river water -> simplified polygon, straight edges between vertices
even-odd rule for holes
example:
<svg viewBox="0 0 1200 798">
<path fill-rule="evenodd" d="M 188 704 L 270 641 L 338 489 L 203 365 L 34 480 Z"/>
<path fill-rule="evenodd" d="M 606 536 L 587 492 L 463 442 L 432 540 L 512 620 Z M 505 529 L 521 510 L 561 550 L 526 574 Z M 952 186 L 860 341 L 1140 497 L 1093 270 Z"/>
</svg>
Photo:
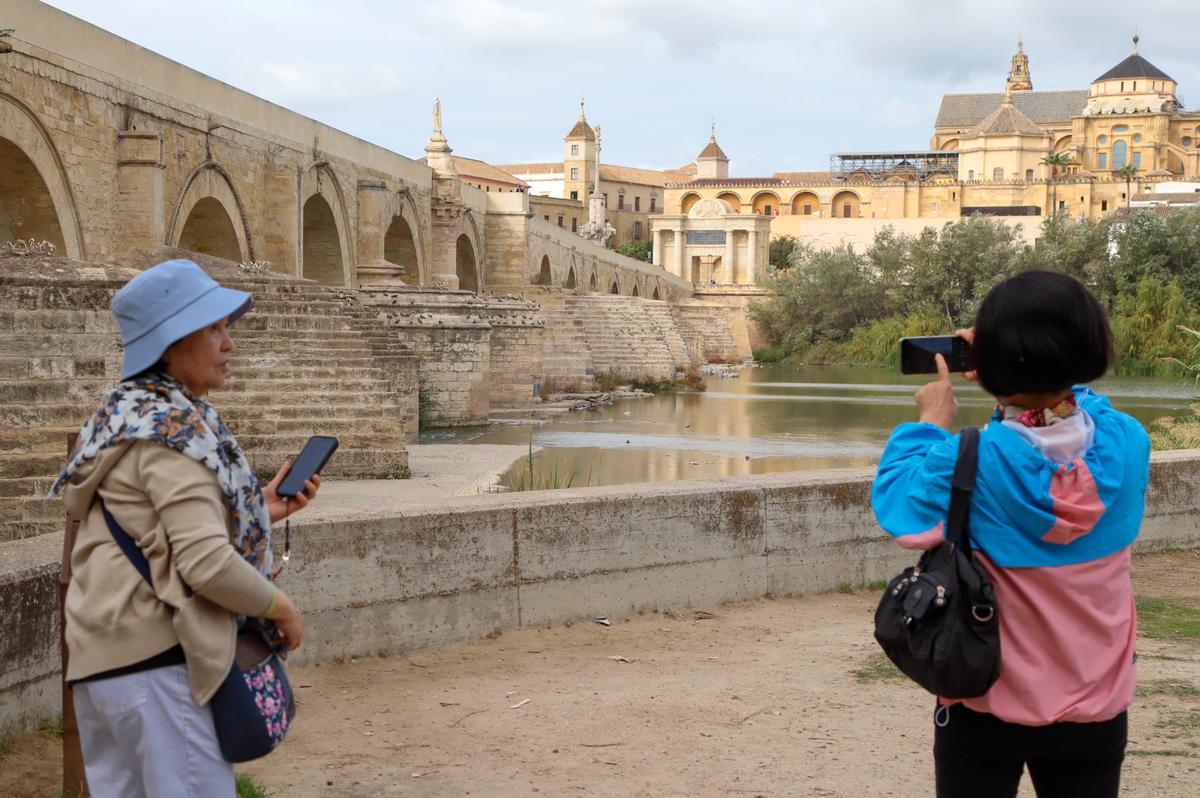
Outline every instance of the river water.
<svg viewBox="0 0 1200 798">
<path fill-rule="evenodd" d="M 876 464 L 892 427 L 916 417 L 912 394 L 928 378 L 903 376 L 887 368 L 769 366 L 745 369 L 736 378 L 707 377 L 708 391 L 701 393 L 664 394 L 652 398 L 620 400 L 598 411 L 569 413 L 547 421 L 423 433 L 423 442 L 534 444 L 544 449 L 534 455 L 534 473 L 546 476 L 557 469 L 562 482 L 569 478 L 574 486 L 614 484 L 867 465 Z M 1191 383 L 1180 379 L 1113 377 L 1096 384 L 1094 389 L 1107 394 L 1118 408 L 1147 423 L 1162 417 L 1188 413 L 1196 393 Z M 989 396 L 957 378 L 961 425 L 986 423 L 994 408 Z M 529 468 L 523 460 L 509 474 Z"/>
</svg>

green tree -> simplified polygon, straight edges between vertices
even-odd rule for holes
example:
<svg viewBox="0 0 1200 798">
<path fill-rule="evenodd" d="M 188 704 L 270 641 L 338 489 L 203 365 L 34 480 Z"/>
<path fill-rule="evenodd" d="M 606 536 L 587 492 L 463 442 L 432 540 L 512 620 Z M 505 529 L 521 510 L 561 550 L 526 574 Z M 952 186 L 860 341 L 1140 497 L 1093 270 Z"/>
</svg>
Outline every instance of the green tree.
<svg viewBox="0 0 1200 798">
<path fill-rule="evenodd" d="M 1137 173 L 1137 169 L 1132 163 L 1128 163 L 1116 170 L 1116 174 L 1124 178 L 1127 186 L 1126 197 L 1126 208 L 1130 207 L 1131 195 L 1131 183 Z"/>
<path fill-rule="evenodd" d="M 1101 300 L 1111 307 L 1116 292 L 1112 277 L 1113 267 L 1109 251 L 1112 225 L 1106 220 L 1073 219 L 1064 211 L 1047 216 L 1033 246 L 1025 248 L 1017 258 L 1017 270 L 1046 269 L 1067 274 L 1089 285 Z"/>
<path fill-rule="evenodd" d="M 796 237 L 789 235 L 782 235 L 771 239 L 769 249 L 769 265 L 776 270 L 784 270 L 790 268 L 792 264 L 793 252 L 801 247 L 801 242 Z"/>
<path fill-rule="evenodd" d="M 620 254 L 637 260 L 647 262 L 651 260 L 652 256 L 652 243 L 648 242 L 632 241 L 616 247 L 616 251 Z"/>
<path fill-rule="evenodd" d="M 1179 367 L 1167 361 L 1171 358 L 1186 359 L 1193 340 L 1181 327 L 1195 328 L 1199 320 L 1194 308 L 1178 285 L 1147 276 L 1139 282 L 1133 292 L 1123 294 L 1111 319 L 1114 341 L 1114 355 L 1123 370 L 1151 374 L 1175 373 Z"/>
<path fill-rule="evenodd" d="M 965 325 L 970 323 L 979 302 L 993 285 L 1014 272 L 1021 247 L 1016 229 L 1003 222 L 978 215 L 946 224 L 940 232 L 928 227 L 912 241 L 910 279 L 913 302 L 908 312 L 932 307 L 940 311 L 951 325 Z"/>
<path fill-rule="evenodd" d="M 1051 213 L 1056 213 L 1058 209 L 1057 196 L 1057 176 L 1059 168 L 1064 168 L 1072 163 L 1069 155 L 1065 153 L 1050 153 L 1041 159 L 1040 163 L 1048 168 L 1049 180 L 1052 192 Z"/>
</svg>

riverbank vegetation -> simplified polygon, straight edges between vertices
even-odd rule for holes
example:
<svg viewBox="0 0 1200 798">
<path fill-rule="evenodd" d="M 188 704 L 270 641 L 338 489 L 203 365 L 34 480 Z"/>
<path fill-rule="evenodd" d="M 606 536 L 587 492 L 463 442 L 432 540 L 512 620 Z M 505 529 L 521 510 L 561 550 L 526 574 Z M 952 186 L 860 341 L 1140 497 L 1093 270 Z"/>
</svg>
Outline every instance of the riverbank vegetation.
<svg viewBox="0 0 1200 798">
<path fill-rule="evenodd" d="M 884 227 L 865 251 L 846 244 L 822 250 L 785 237 L 772 243 L 770 272 L 763 281 L 770 297 L 750 309 L 773 346 L 755 353 L 759 362 L 898 366 L 898 339 L 904 336 L 942 334 L 971 325 L 978 303 L 995 283 L 1022 270 L 1048 269 L 1072 275 L 1087 284 L 1108 310 L 1113 328 L 1117 373 L 1159 376 L 1181 376 L 1189 373 L 1186 364 L 1195 361 L 1197 339 L 1187 328 L 1200 329 L 1200 210 L 1187 210 L 1161 217 L 1151 212 L 1134 213 L 1127 222 L 1076 220 L 1061 212 L 1044 220 L 1036 244 L 1026 245 L 1008 223 L 986 217 L 963 218 L 912 237 Z"/>
</svg>

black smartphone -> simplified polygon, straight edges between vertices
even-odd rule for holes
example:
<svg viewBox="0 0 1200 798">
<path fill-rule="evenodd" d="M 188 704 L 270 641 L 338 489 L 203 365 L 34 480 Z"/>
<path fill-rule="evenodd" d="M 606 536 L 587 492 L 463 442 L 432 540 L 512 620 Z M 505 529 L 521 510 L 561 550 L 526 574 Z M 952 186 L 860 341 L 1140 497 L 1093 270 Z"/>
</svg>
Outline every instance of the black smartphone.
<svg viewBox="0 0 1200 798">
<path fill-rule="evenodd" d="M 339 441 L 336 437 L 316 435 L 309 438 L 298 457 L 293 462 L 290 470 L 276 490 L 280 496 L 293 497 L 304 490 L 305 482 L 321 471 L 338 447 Z"/>
<path fill-rule="evenodd" d="M 939 336 L 908 337 L 900 339 L 900 366 L 902 374 L 937 374 L 935 355 L 942 354 L 951 372 L 961 372 L 969 370 L 968 357 L 969 346 L 965 340 L 955 335 Z"/>
</svg>

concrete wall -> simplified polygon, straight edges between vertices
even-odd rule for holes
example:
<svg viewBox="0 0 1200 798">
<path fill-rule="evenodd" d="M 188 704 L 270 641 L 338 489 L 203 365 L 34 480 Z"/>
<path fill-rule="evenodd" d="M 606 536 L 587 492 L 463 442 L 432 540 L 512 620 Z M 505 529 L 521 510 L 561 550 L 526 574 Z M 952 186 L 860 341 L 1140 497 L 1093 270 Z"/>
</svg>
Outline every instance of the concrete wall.
<svg viewBox="0 0 1200 798">
<path fill-rule="evenodd" d="M 841 584 L 887 578 L 915 558 L 882 535 L 868 508 L 870 469 L 838 470 L 461 498 L 380 518 L 369 511 L 322 521 L 317 506 L 294 524 L 292 560 L 280 583 L 307 613 L 306 643 L 294 660 L 299 663 L 384 650 L 405 651 L 479 638 L 495 629 L 554 624 L 565 620 L 750 598 L 766 593 L 801 594 L 834 589 Z M 6 619 L 0 643 L 0 723 L 54 713 L 59 705 L 55 574 L 62 544 L 56 535 L 0 544 L 0 616 Z M 1147 513 L 1137 547 L 1140 551 L 1200 546 L 1200 450 L 1153 454 Z"/>
</svg>

